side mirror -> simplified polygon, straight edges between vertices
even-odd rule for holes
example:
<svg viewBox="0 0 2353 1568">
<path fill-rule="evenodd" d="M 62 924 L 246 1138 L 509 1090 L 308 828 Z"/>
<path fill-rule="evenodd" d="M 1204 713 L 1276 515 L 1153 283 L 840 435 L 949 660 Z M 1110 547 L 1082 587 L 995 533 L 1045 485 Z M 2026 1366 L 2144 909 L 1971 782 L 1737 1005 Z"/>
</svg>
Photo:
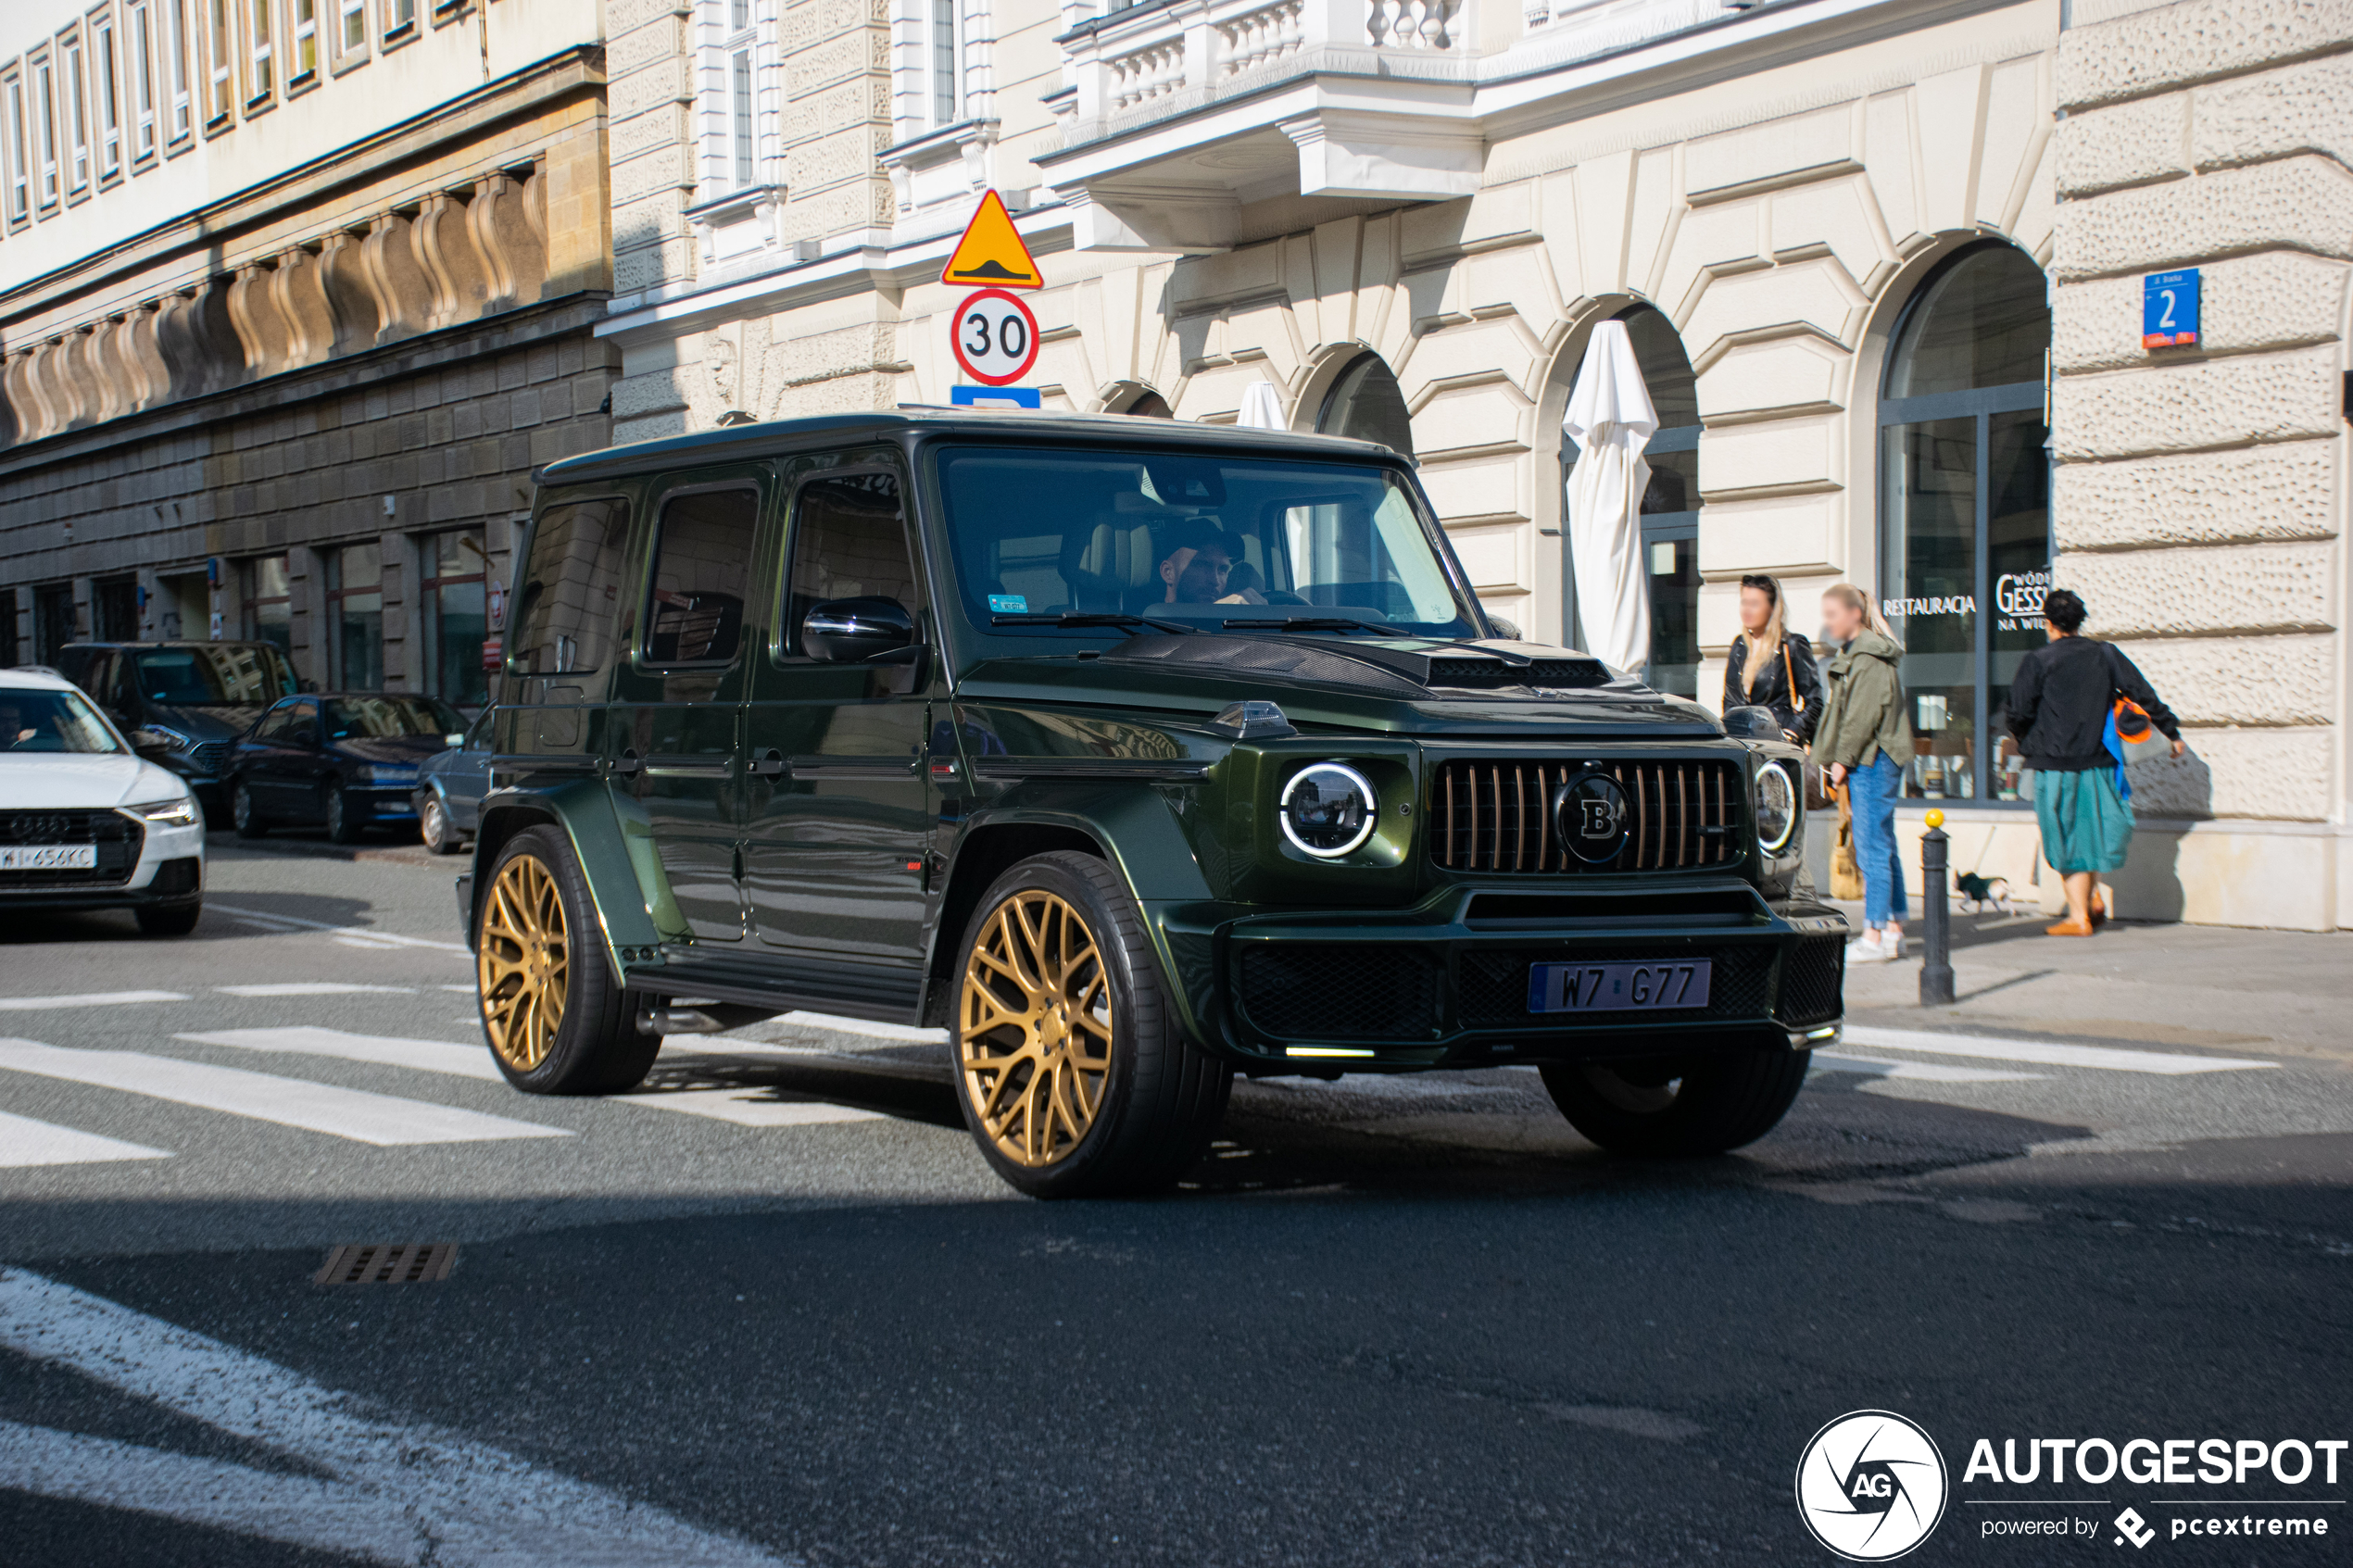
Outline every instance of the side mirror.
<svg viewBox="0 0 2353 1568">
<path fill-rule="evenodd" d="M 131 730 L 126 736 L 137 755 L 150 760 L 159 760 L 178 750 L 174 739 L 149 729 L 140 728 Z"/>
<path fill-rule="evenodd" d="M 862 662 L 913 645 L 916 636 L 913 619 L 906 608 L 894 599 L 879 596 L 863 596 L 823 602 L 810 610 L 801 625 L 800 648 L 813 659 L 832 662 Z"/>
<path fill-rule="evenodd" d="M 1721 719 L 1726 734 L 1734 738 L 1777 741 L 1783 739 L 1782 726 L 1770 709 L 1757 706 L 1743 706 L 1728 709 Z"/>
</svg>

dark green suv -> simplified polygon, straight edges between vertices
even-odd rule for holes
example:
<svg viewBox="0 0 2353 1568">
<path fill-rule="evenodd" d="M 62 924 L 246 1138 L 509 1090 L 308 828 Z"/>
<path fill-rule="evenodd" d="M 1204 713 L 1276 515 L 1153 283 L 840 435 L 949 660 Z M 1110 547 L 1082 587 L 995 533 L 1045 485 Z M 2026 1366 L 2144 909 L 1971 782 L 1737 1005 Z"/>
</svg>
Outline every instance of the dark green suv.
<svg viewBox="0 0 2353 1568">
<path fill-rule="evenodd" d="M 1760 709 L 1717 719 L 1578 654 L 1495 634 L 1403 458 L 1365 443 L 1132 419 L 906 410 L 737 427 L 565 459 L 544 471 L 516 593 L 473 872 L 459 883 L 489 1044 L 509 1079 L 529 1093 L 613 1093 L 644 1077 L 664 1035 L 799 1010 L 942 1027 L 964 1114 L 987 1160 L 1015 1187 L 1043 1197 L 1128 1191 L 1170 1180 L 1202 1151 L 1233 1076 L 1535 1064 L 1568 1120 L 1605 1148 L 1642 1154 L 1724 1150 L 1769 1131 L 1793 1100 L 1813 1046 L 1837 1037 L 1845 925 L 1801 880 L 1800 759 Z"/>
</svg>

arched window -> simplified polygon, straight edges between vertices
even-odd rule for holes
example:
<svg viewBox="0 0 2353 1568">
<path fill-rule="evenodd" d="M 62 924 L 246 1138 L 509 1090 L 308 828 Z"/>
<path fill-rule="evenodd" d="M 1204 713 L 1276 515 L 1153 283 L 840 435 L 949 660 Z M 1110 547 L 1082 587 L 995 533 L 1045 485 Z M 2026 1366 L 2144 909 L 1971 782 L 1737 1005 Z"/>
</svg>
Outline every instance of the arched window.
<svg viewBox="0 0 2353 1568">
<path fill-rule="evenodd" d="M 2022 656 L 2044 639 L 2040 606 L 2050 579 L 2049 482 L 2044 379 L 2051 330 L 2045 275 L 2024 253 L 1998 241 L 1961 250 L 1923 282 L 1895 330 L 1881 403 L 1881 598 L 1892 628 L 1906 648 L 1903 674 L 1912 710 L 1916 755 L 1906 760 L 1906 793 L 1912 797 L 2014 800 L 2020 797 L 2018 758 L 2005 722 L 2007 688 Z"/>
<path fill-rule="evenodd" d="M 1317 418 L 1317 432 L 1382 444 L 1403 455 L 1412 456 L 1413 446 L 1409 413 L 1394 375 L 1378 355 L 1365 352 L 1347 366 L 1327 395 Z"/>
<path fill-rule="evenodd" d="M 1650 658 L 1643 679 L 1655 689 L 1689 697 L 1697 696 L 1700 657 L 1697 629 L 1699 490 L 1696 457 L 1702 428 L 1697 408 L 1694 374 L 1672 321 L 1654 307 L 1638 304 L 1619 312 L 1660 426 L 1643 452 L 1652 474 L 1641 503 L 1642 567 L 1649 583 L 1652 629 Z M 1578 622 L 1573 560 L 1564 527 L 1564 582 L 1571 585 L 1564 621 L 1571 646 L 1583 646 L 1584 633 Z M 1564 440 L 1562 456 L 1563 517 L 1568 516 L 1565 486 L 1579 453 L 1574 445 Z"/>
</svg>

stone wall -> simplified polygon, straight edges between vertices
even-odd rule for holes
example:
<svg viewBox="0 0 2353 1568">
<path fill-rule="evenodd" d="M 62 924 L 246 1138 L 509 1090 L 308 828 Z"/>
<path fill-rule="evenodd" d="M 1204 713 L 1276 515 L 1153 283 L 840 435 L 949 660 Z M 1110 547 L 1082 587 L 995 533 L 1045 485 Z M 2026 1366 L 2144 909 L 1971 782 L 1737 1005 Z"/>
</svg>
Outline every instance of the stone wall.
<svg viewBox="0 0 2353 1568">
<path fill-rule="evenodd" d="M 2117 637 L 2188 721 L 2194 756 L 2136 783 L 2136 805 L 2151 816 L 2342 822 L 2344 813 L 2342 612 L 2347 282 L 2353 230 L 2353 8 L 2327 0 L 2186 0 L 2074 29 L 2059 50 L 2054 371 L 2056 581 L 2084 595 L 2097 633 Z M 2202 270 L 2200 340 L 2195 346 L 2143 349 L 2140 328 L 2144 274 L 2190 266 Z"/>
</svg>

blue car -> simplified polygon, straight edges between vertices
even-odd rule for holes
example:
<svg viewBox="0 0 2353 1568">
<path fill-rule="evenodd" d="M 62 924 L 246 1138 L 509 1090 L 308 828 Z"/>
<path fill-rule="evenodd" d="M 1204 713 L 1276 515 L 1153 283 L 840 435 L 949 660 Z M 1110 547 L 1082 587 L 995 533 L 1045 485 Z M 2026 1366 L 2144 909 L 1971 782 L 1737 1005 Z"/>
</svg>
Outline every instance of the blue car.
<svg viewBox="0 0 2353 1568">
<path fill-rule="evenodd" d="M 353 844 L 372 825 L 412 826 L 417 820 L 411 796 L 422 764 L 460 739 L 466 722 L 453 708 L 433 697 L 383 693 L 333 693 L 293 696 L 271 708 L 237 743 L 230 760 L 232 813 L 238 836 L 257 839 L 277 825 L 322 825 L 335 843 Z"/>
<path fill-rule="evenodd" d="M 490 788 L 490 765 L 493 753 L 491 726 L 493 710 L 485 709 L 464 734 L 462 742 L 427 759 L 420 767 L 418 784 L 411 797 L 423 843 L 434 854 L 454 854 L 478 829 L 481 800 Z"/>
</svg>

